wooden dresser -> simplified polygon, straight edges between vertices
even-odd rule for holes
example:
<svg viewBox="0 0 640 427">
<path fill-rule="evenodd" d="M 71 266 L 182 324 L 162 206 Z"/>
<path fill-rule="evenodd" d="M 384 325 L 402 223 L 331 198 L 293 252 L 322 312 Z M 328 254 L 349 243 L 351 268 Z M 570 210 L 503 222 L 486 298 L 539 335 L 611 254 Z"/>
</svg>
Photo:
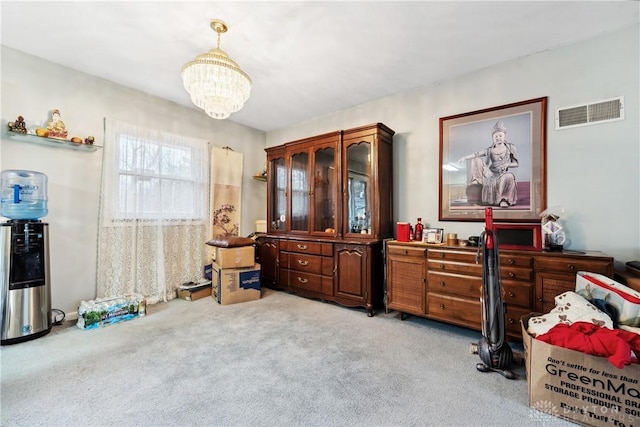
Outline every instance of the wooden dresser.
<svg viewBox="0 0 640 427">
<path fill-rule="evenodd" d="M 385 301 L 386 309 L 411 314 L 475 329 L 481 331 L 481 309 L 480 302 L 482 279 L 482 260 L 476 262 L 477 248 L 465 247 L 436 246 L 413 242 L 400 242 L 393 240 L 386 242 L 386 290 Z M 554 297 L 568 290 L 575 290 L 576 271 L 589 271 L 613 277 L 613 258 L 600 252 L 574 253 L 562 253 L 500 250 L 500 268 L 506 313 L 507 334 L 511 337 L 522 338 L 519 322 L 521 316 L 534 312 L 546 313 L 555 306 Z"/>
</svg>

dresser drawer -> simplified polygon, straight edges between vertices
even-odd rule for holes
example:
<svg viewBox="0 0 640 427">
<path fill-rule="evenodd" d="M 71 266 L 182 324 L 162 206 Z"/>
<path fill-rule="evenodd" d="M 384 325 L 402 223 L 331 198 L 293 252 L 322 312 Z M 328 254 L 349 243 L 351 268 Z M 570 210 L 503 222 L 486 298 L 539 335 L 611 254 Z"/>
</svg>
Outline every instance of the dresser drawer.
<svg viewBox="0 0 640 427">
<path fill-rule="evenodd" d="M 534 312 L 532 298 L 533 287 L 530 283 L 524 284 L 508 281 L 503 279 L 502 283 L 503 291 L 503 301 L 509 305 L 514 305 L 522 307 L 526 310 Z"/>
<path fill-rule="evenodd" d="M 288 286 L 291 288 L 325 294 L 333 295 L 333 278 L 331 277 L 324 276 L 296 271 L 289 270 L 287 277 Z"/>
<path fill-rule="evenodd" d="M 501 265 L 500 268 L 501 276 L 502 280 L 517 280 L 529 282 L 533 281 L 533 270 L 530 268 L 525 268 L 513 267 Z"/>
<path fill-rule="evenodd" d="M 398 246 L 397 246 L 389 245 L 387 248 L 387 255 L 392 255 L 409 256 L 414 257 L 425 258 L 427 251 L 427 249 L 423 247 Z"/>
<path fill-rule="evenodd" d="M 464 251 L 445 250 L 439 249 L 429 249 L 427 255 L 429 260 L 449 261 L 453 261 L 467 263 L 476 264 L 476 251 Z"/>
<path fill-rule="evenodd" d="M 524 255 L 506 254 L 502 253 L 500 255 L 500 265 L 504 267 L 507 266 L 519 267 L 528 268 L 533 268 L 533 257 Z"/>
<path fill-rule="evenodd" d="M 464 325 L 478 330 L 481 326 L 481 308 L 479 299 L 467 299 L 430 293 L 427 298 L 428 315 L 433 318 Z"/>
<path fill-rule="evenodd" d="M 333 256 L 333 247 L 332 243 L 317 242 L 303 241 L 295 241 L 292 240 L 284 242 L 284 245 L 281 245 L 281 249 L 285 250 L 289 252 L 303 253 L 315 255 Z"/>
<path fill-rule="evenodd" d="M 434 294 L 428 295 L 428 315 L 432 318 L 462 325 L 470 327 L 477 330 L 482 330 L 482 308 L 479 300 L 477 301 L 445 296 Z M 507 304 L 505 315 L 505 332 L 511 336 L 517 337 L 521 337 L 521 332 L 520 321 L 521 317 L 530 314 L 531 310 L 520 307 Z"/>
<path fill-rule="evenodd" d="M 468 276 L 443 273 L 436 273 L 428 272 L 428 291 L 440 294 L 452 295 L 456 295 L 469 298 L 479 299 L 481 294 L 482 278 L 479 276 Z"/>
<path fill-rule="evenodd" d="M 436 260 L 428 259 L 428 271 L 433 272 L 438 272 L 457 273 L 474 275 L 480 277 L 481 277 L 482 273 L 482 264 L 469 263 L 459 262 L 453 262 L 441 260 Z"/>
<path fill-rule="evenodd" d="M 333 258 L 325 257 L 314 255 L 301 254 L 297 253 L 281 252 L 281 262 L 283 267 L 288 268 L 293 271 L 307 272 L 308 273 L 326 275 L 333 275 Z"/>
<path fill-rule="evenodd" d="M 585 259 L 565 258 L 537 257 L 535 260 L 535 269 L 538 270 L 552 271 L 575 274 L 579 271 L 587 271 L 607 275 L 611 274 L 611 263 L 594 260 Z"/>
<path fill-rule="evenodd" d="M 524 316 L 531 314 L 530 310 L 515 306 L 507 304 L 506 308 L 505 319 L 506 330 L 509 335 L 517 337 L 521 339 L 522 337 L 522 331 L 520 323 L 520 319 Z"/>
</svg>

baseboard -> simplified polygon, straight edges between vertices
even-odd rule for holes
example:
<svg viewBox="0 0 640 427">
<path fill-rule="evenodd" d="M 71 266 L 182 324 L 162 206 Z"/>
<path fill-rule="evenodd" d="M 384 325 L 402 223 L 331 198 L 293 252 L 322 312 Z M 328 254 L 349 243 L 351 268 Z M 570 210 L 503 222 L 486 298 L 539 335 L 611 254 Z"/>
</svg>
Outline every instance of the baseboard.
<svg viewBox="0 0 640 427">
<path fill-rule="evenodd" d="M 78 315 L 77 311 L 66 313 L 64 315 L 64 319 L 62 319 L 62 312 L 54 309 L 51 313 L 52 321 L 52 323 L 55 323 L 63 321 L 75 321 L 78 319 Z"/>
</svg>

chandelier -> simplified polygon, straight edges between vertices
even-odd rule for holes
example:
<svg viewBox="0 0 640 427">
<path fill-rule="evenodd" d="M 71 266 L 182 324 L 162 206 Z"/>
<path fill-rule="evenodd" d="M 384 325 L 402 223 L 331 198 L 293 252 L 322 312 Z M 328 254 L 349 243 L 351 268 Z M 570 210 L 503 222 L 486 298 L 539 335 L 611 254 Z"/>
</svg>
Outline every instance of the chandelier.
<svg viewBox="0 0 640 427">
<path fill-rule="evenodd" d="M 193 60 L 184 65 L 181 72 L 184 86 L 191 97 L 192 102 L 198 107 L 202 109 L 211 117 L 217 119 L 226 119 L 233 113 L 241 109 L 250 96 L 252 82 L 250 78 L 225 52 L 220 49 L 220 35 L 228 30 L 227 24 L 219 20 L 212 20 L 210 26 L 217 34 L 217 47 L 199 55 Z"/>
</svg>

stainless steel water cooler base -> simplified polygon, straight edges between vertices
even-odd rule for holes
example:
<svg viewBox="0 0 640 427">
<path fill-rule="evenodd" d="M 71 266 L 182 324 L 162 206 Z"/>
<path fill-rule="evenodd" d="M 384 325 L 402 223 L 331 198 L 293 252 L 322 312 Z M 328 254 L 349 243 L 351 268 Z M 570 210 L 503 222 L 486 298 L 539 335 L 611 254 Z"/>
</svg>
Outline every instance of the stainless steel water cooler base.
<svg viewBox="0 0 640 427">
<path fill-rule="evenodd" d="M 51 331 L 50 311 L 47 306 L 48 296 L 47 298 L 45 286 L 40 286 L 31 288 L 12 290 L 8 291 L 8 302 L 7 307 L 9 308 L 4 317 L 1 338 L 1 345 L 18 343 L 37 338 L 47 334 Z"/>
<path fill-rule="evenodd" d="M 48 334 L 52 328 L 49 274 L 48 225 L 39 221 L 10 221 L 0 224 L 0 296 L 1 312 L 0 345 L 13 344 L 34 339 Z"/>
</svg>

